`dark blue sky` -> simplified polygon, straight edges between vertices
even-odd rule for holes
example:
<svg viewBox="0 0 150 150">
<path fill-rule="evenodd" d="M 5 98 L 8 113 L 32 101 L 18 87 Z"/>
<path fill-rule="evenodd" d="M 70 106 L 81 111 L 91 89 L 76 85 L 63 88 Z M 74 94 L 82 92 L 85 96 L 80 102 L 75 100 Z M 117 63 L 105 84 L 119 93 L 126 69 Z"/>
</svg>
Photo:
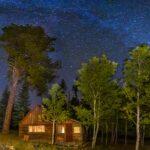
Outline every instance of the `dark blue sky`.
<svg viewBox="0 0 150 150">
<path fill-rule="evenodd" d="M 111 59 L 116 61 L 122 64 L 124 59 L 127 58 L 128 50 L 138 44 L 143 43 L 150 43 L 150 0 L 82 0 L 0 0 L 0 26 L 1 28 L 12 23 L 21 24 L 28 24 L 39 25 L 43 26 L 48 34 L 57 38 L 56 45 L 56 52 L 51 56 L 55 59 L 58 59 L 62 61 L 62 68 L 58 73 L 59 79 L 65 78 L 65 79 L 69 85 L 72 85 L 74 79 L 75 79 L 77 70 L 81 65 L 81 63 L 85 62 L 93 56 L 97 55 L 97 56 L 104 52 L 106 52 Z M 6 84 L 7 75 L 6 77 L 7 68 L 4 60 L 0 60 L 0 86 L 2 90 Z M 0 52 L 1 56 L 5 55 L 3 51 Z"/>
</svg>

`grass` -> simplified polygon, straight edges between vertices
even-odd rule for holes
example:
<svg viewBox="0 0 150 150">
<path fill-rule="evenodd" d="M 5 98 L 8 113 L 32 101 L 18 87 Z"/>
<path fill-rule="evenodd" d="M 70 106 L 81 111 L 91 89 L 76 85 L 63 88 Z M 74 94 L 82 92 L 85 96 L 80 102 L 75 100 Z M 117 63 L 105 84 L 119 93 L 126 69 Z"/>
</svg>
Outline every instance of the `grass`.
<svg viewBox="0 0 150 150">
<path fill-rule="evenodd" d="M 56 148 L 51 146 L 51 145 L 44 143 L 36 142 L 32 143 L 30 142 L 25 142 L 23 141 L 19 138 L 17 133 L 15 132 L 13 132 L 8 135 L 2 135 L 0 132 L 0 147 L 1 145 L 6 145 L 15 147 L 14 148 L 14 150 L 57 150 Z M 96 149 L 94 150 L 135 150 L 134 145 L 128 145 L 126 146 L 122 144 L 118 145 L 120 144 L 116 145 L 111 145 L 107 146 L 99 145 L 101 146 L 96 146 Z M 150 150 L 150 145 L 148 144 L 149 145 L 145 145 L 141 150 Z M 85 148 L 85 150 L 91 150 L 91 148 L 87 148 L 89 147 Z M 1 146 L 0 149 L 0 150 L 2 149 Z"/>
<path fill-rule="evenodd" d="M 33 144 L 25 142 L 24 142 L 21 140 L 19 138 L 16 134 L 13 133 L 12 135 L 12 133 L 8 135 L 4 135 L 0 134 L 0 145 L 14 146 L 15 150 L 22 150 L 20 149 L 25 150 L 34 150 L 34 148 Z"/>
<path fill-rule="evenodd" d="M 36 150 L 34 149 L 39 150 L 56 150 L 56 148 L 55 147 L 51 147 L 49 144 L 37 143 L 25 142 L 20 139 L 16 133 L 12 133 L 8 135 L 2 135 L 0 132 L 0 146 L 8 146 L 8 147 L 13 146 L 15 150 Z M 1 147 L 0 148 L 1 150 Z"/>
<path fill-rule="evenodd" d="M 95 150 L 135 150 L 135 145 L 126 145 L 126 146 L 122 144 L 118 145 L 120 144 L 116 145 L 114 145 L 104 146 L 100 145 L 102 146 L 96 146 Z M 150 150 L 150 146 L 143 146 L 145 147 L 141 147 L 140 150 Z"/>
</svg>

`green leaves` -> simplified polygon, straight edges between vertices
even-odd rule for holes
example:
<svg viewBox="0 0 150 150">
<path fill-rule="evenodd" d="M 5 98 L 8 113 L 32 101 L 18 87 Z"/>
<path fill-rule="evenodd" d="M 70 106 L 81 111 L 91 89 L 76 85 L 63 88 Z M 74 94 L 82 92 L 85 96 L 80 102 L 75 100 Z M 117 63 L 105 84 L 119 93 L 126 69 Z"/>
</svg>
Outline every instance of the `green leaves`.
<svg viewBox="0 0 150 150">
<path fill-rule="evenodd" d="M 46 91 L 47 87 L 47 84 L 53 79 L 55 71 L 57 67 L 56 63 L 52 62 L 48 55 L 49 52 L 54 50 L 53 45 L 53 41 L 54 43 L 55 39 L 48 36 L 41 27 L 35 26 L 26 25 L 26 26 L 11 24 L 12 25 L 3 28 L 3 33 L 0 37 L 0 41 L 2 41 L 2 45 L 8 55 L 8 63 L 11 64 L 10 66 L 10 70 L 11 72 L 13 66 L 18 69 L 20 73 L 20 77 L 24 76 L 25 75 L 27 76 L 28 82 L 32 87 L 38 90 L 39 94 L 41 94 Z"/>
<path fill-rule="evenodd" d="M 150 96 L 150 47 L 147 45 L 142 45 L 138 46 L 130 52 L 130 59 L 129 59 L 125 62 L 124 75 L 125 85 L 123 89 L 124 95 L 126 96 L 127 100 L 125 110 L 127 111 L 125 111 L 127 115 L 130 120 L 134 121 L 137 114 L 136 113 L 136 107 L 139 106 L 140 106 L 141 112 L 140 117 L 140 121 L 147 124 L 149 119 L 148 115 L 147 115 L 149 112 Z"/>
<path fill-rule="evenodd" d="M 94 119 L 93 121 L 93 119 L 92 110 L 84 108 L 85 107 L 78 106 L 76 107 L 75 107 L 77 118 L 82 124 L 83 126 L 88 127 L 93 124 Z"/>
<path fill-rule="evenodd" d="M 116 71 L 117 65 L 118 64 L 114 62 L 109 60 L 106 56 L 107 55 L 102 55 L 100 58 L 96 57 L 91 58 L 88 63 L 82 65 L 82 66 L 78 73 L 78 79 L 76 83 L 78 88 L 81 93 L 83 97 L 83 101 L 89 106 L 89 109 L 78 107 L 76 109 L 76 113 L 78 117 L 79 120 L 87 127 L 91 125 L 93 126 L 93 138 L 92 147 L 94 147 L 99 129 L 99 127 L 102 123 L 101 120 L 105 119 L 112 116 L 113 112 L 118 108 L 118 100 L 119 90 L 118 86 L 114 80 L 113 81 L 113 77 Z"/>
<path fill-rule="evenodd" d="M 50 98 L 43 98 L 43 102 L 42 109 L 43 119 L 49 121 L 59 121 L 57 122 L 63 121 L 67 119 L 69 115 L 68 111 L 65 110 L 65 106 L 67 99 L 64 93 L 61 88 L 58 84 L 53 84 L 51 89 L 49 90 Z"/>
<path fill-rule="evenodd" d="M 83 107 L 76 108 L 78 118 L 85 124 L 87 123 L 91 124 L 91 122 L 96 125 L 96 122 L 100 122 L 100 119 L 102 119 L 112 115 L 112 111 L 113 111 L 119 107 L 119 98 L 120 90 L 118 86 L 116 81 L 112 79 L 114 74 L 115 74 L 117 66 L 117 63 L 114 62 L 109 60 L 106 56 L 107 55 L 102 55 L 100 58 L 96 57 L 91 58 L 88 63 L 82 65 L 82 67 L 79 71 L 79 75 L 78 79 L 76 83 L 83 97 L 83 102 L 84 100 L 87 105 L 89 105 L 91 110 L 90 111 Z M 87 113 L 90 117 L 92 114 L 93 119 L 88 120 L 87 117 Z"/>
<path fill-rule="evenodd" d="M 110 81 L 116 70 L 117 64 L 113 62 L 109 61 L 105 55 L 104 54 L 101 58 L 93 57 L 92 60 L 91 58 L 87 64 L 83 64 L 81 69 L 79 71 L 79 78 L 77 82 L 77 85 L 79 89 L 83 95 L 85 100 L 93 99 L 93 95 L 95 98 L 101 96 L 98 94 L 102 93 L 100 92 L 101 90 L 103 91 L 109 81 Z"/>
<path fill-rule="evenodd" d="M 150 70 L 150 47 L 146 45 L 142 45 L 137 47 L 130 52 L 130 59 L 125 62 L 125 64 L 124 75 L 126 84 L 127 84 L 133 88 L 137 91 L 137 89 L 142 88 L 147 82 L 149 82 L 150 73 L 149 68 Z M 141 90 L 143 89 L 139 89 Z"/>
</svg>

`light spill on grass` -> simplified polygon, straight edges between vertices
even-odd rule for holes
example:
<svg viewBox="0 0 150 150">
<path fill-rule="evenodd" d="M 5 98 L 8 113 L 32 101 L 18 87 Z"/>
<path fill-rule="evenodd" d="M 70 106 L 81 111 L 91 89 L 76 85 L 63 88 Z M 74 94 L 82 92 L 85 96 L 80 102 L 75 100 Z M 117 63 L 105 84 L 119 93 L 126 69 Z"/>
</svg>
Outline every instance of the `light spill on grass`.
<svg viewBox="0 0 150 150">
<path fill-rule="evenodd" d="M 15 150 L 34 150 L 34 148 L 32 144 L 31 143 L 27 143 L 20 140 L 15 134 L 5 135 L 0 134 L 0 145 L 14 146 Z"/>
<path fill-rule="evenodd" d="M 45 144 L 35 143 L 25 142 L 20 139 L 16 134 L 2 135 L 0 132 L 0 146 L 7 146 L 5 145 L 9 146 L 13 146 L 15 150 L 35 150 L 35 149 L 35 145 L 37 147 L 36 149 L 41 150 L 57 150 L 54 148 L 50 147 L 50 145 Z"/>
</svg>

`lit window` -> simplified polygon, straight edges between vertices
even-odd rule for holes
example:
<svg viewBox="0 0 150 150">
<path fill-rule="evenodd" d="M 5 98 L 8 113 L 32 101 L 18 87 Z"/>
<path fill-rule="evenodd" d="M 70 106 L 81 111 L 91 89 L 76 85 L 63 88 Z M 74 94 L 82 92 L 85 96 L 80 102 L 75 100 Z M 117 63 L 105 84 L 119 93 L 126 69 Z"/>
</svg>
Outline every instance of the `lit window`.
<svg viewBox="0 0 150 150">
<path fill-rule="evenodd" d="M 58 125 L 57 132 L 60 133 L 65 133 L 65 127 L 62 125 Z"/>
<path fill-rule="evenodd" d="M 45 132 L 45 126 L 43 125 L 39 126 L 29 126 L 28 129 L 29 132 Z"/>
<path fill-rule="evenodd" d="M 76 133 L 80 133 L 81 132 L 81 128 L 78 126 L 77 126 L 73 128 L 73 132 Z"/>
</svg>

